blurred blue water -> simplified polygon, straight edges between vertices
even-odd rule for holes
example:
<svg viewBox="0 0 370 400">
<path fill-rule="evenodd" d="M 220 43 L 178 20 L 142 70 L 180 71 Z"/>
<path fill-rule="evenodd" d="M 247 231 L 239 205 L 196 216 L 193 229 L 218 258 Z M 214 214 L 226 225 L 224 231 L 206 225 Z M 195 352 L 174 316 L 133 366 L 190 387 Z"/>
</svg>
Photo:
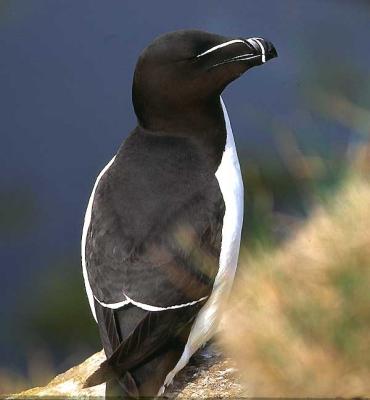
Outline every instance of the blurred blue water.
<svg viewBox="0 0 370 400">
<path fill-rule="evenodd" d="M 111 157 L 122 140 L 136 124 L 131 104 L 131 79 L 136 60 L 142 48 L 156 36 L 167 31 L 185 28 L 197 28 L 231 36 L 262 36 L 270 39 L 277 47 L 280 57 L 262 68 L 253 69 L 228 89 L 224 96 L 243 160 L 253 155 L 268 159 L 276 153 L 276 141 L 265 118 L 282 122 L 308 143 L 320 141 L 324 148 L 337 147 L 343 150 L 350 134 L 349 129 L 315 115 L 307 106 L 303 88 L 316 85 L 314 72 L 321 66 L 333 71 L 343 64 L 368 72 L 370 64 L 370 52 L 366 49 L 370 30 L 369 8 L 366 2 L 297 0 L 285 1 L 213 1 L 159 1 L 37 0 L 3 0 L 0 9 L 0 108 L 1 112 L 0 135 L 0 191 L 6 193 L 27 193 L 35 205 L 31 212 L 38 217 L 22 230 L 11 233 L 6 229 L 0 230 L 2 319 L 7 328 L 0 335 L 0 364 L 13 363 L 17 349 L 11 335 L 18 327 L 16 307 L 23 293 L 30 293 L 36 276 L 66 254 L 78 257 L 80 235 L 85 207 L 96 175 Z M 352 82 L 354 94 L 360 97 L 365 88 L 364 81 Z M 17 363 L 23 361 L 20 354 Z"/>
</svg>

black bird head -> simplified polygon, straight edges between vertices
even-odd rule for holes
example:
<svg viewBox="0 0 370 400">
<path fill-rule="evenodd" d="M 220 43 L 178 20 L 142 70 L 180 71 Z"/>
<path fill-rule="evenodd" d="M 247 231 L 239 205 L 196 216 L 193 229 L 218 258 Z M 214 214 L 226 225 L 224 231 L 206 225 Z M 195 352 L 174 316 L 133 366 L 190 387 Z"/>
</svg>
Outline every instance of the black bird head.
<svg viewBox="0 0 370 400">
<path fill-rule="evenodd" d="M 166 130 L 165 125 L 159 120 L 195 109 L 200 110 L 207 108 L 214 100 L 218 98 L 226 86 L 249 69 L 255 66 L 261 65 L 271 59 L 277 57 L 277 53 L 272 43 L 262 38 L 231 38 L 196 30 L 183 30 L 165 34 L 157 38 L 142 52 L 137 63 L 134 75 L 133 88 L 133 104 L 139 121 L 143 127 L 149 127 L 154 125 L 158 128 Z"/>
</svg>

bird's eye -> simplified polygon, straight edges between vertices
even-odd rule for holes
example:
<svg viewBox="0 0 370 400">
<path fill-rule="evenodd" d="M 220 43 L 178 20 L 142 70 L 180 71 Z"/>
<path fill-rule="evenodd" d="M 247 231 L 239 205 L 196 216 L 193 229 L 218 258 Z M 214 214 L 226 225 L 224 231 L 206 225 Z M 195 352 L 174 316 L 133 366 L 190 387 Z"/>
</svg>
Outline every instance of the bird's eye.
<svg viewBox="0 0 370 400">
<path fill-rule="evenodd" d="M 184 58 L 180 59 L 174 62 L 180 63 L 184 63 L 193 62 L 197 61 L 197 56 L 195 55 L 196 56 L 191 56 Z"/>
<path fill-rule="evenodd" d="M 197 55 L 193 55 L 195 56 L 192 56 L 186 59 L 188 61 L 194 62 L 198 60 Z"/>
</svg>

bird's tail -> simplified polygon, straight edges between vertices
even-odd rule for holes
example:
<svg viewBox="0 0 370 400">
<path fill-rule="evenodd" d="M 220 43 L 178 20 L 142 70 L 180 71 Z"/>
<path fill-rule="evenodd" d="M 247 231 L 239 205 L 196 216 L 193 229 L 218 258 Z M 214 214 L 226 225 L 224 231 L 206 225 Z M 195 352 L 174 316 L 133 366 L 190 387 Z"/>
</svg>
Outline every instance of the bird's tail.
<svg viewBox="0 0 370 400">
<path fill-rule="evenodd" d="M 106 382 L 106 398 L 139 398 L 139 391 L 135 381 L 130 372 L 126 371 L 121 377 L 117 377 L 117 375 L 112 367 L 105 360 L 96 371 L 87 378 L 83 386 L 85 388 L 98 385 Z"/>
<path fill-rule="evenodd" d="M 87 378 L 83 386 L 83 388 L 87 388 L 98 385 L 111 380 L 116 377 L 116 375 L 112 367 L 108 364 L 107 360 L 100 364 L 100 365 L 98 369 Z"/>
<path fill-rule="evenodd" d="M 148 312 L 129 337 L 118 346 L 110 357 L 105 360 L 96 371 L 87 378 L 83 387 L 86 388 L 108 382 L 114 378 L 121 379 L 120 377 L 124 377 L 129 370 L 135 367 L 153 354 L 159 348 L 165 344 L 171 331 L 168 327 L 175 324 L 164 324 L 162 328 L 160 321 L 165 317 L 170 318 L 164 313 L 152 312 Z"/>
<path fill-rule="evenodd" d="M 120 396 L 122 399 L 122 392 L 128 397 L 137 397 L 136 393 L 152 393 L 154 389 L 159 390 L 162 382 L 155 381 L 164 379 L 168 371 L 169 366 L 177 363 L 174 359 L 176 353 L 176 359 L 181 355 L 194 319 L 204 302 L 189 306 L 185 310 L 171 309 L 158 312 L 147 311 L 134 329 L 115 349 L 93 374 L 88 377 L 84 385 L 85 388 L 108 382 L 107 390 L 114 392 L 122 388 Z M 162 362 L 164 378 L 161 375 L 161 371 L 148 379 L 152 374 L 148 366 L 153 360 L 154 364 Z M 144 387 L 143 378 L 139 378 L 141 372 L 139 370 L 144 371 L 146 390 Z M 160 358 L 155 362 L 156 356 Z"/>
<path fill-rule="evenodd" d="M 114 399 L 121 398 L 127 399 L 128 398 L 137 399 L 140 397 L 138 388 L 135 381 L 132 376 L 130 372 L 127 371 L 122 378 L 117 379 L 113 379 L 107 382 L 106 385 L 105 398 L 107 399 L 116 398 Z"/>
</svg>

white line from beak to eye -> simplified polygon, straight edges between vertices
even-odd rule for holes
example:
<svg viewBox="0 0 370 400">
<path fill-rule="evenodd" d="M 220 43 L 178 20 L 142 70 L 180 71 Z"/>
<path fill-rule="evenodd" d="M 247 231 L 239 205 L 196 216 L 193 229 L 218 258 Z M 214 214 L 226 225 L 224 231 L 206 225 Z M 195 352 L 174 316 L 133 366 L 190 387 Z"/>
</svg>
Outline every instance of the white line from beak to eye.
<svg viewBox="0 0 370 400">
<path fill-rule="evenodd" d="M 260 38 L 249 38 L 251 39 L 247 39 L 247 42 L 252 44 L 251 41 L 254 42 L 252 41 L 256 42 L 259 47 L 260 47 L 262 55 L 262 63 L 265 63 L 266 61 L 265 49 L 262 43 L 261 42 L 262 39 Z"/>
<path fill-rule="evenodd" d="M 196 57 L 198 58 L 210 53 L 223 47 L 236 43 L 244 43 L 245 45 L 245 41 L 244 41 L 240 39 L 236 39 L 229 41 L 215 46 L 207 50 L 202 53 L 197 55 Z"/>
</svg>

